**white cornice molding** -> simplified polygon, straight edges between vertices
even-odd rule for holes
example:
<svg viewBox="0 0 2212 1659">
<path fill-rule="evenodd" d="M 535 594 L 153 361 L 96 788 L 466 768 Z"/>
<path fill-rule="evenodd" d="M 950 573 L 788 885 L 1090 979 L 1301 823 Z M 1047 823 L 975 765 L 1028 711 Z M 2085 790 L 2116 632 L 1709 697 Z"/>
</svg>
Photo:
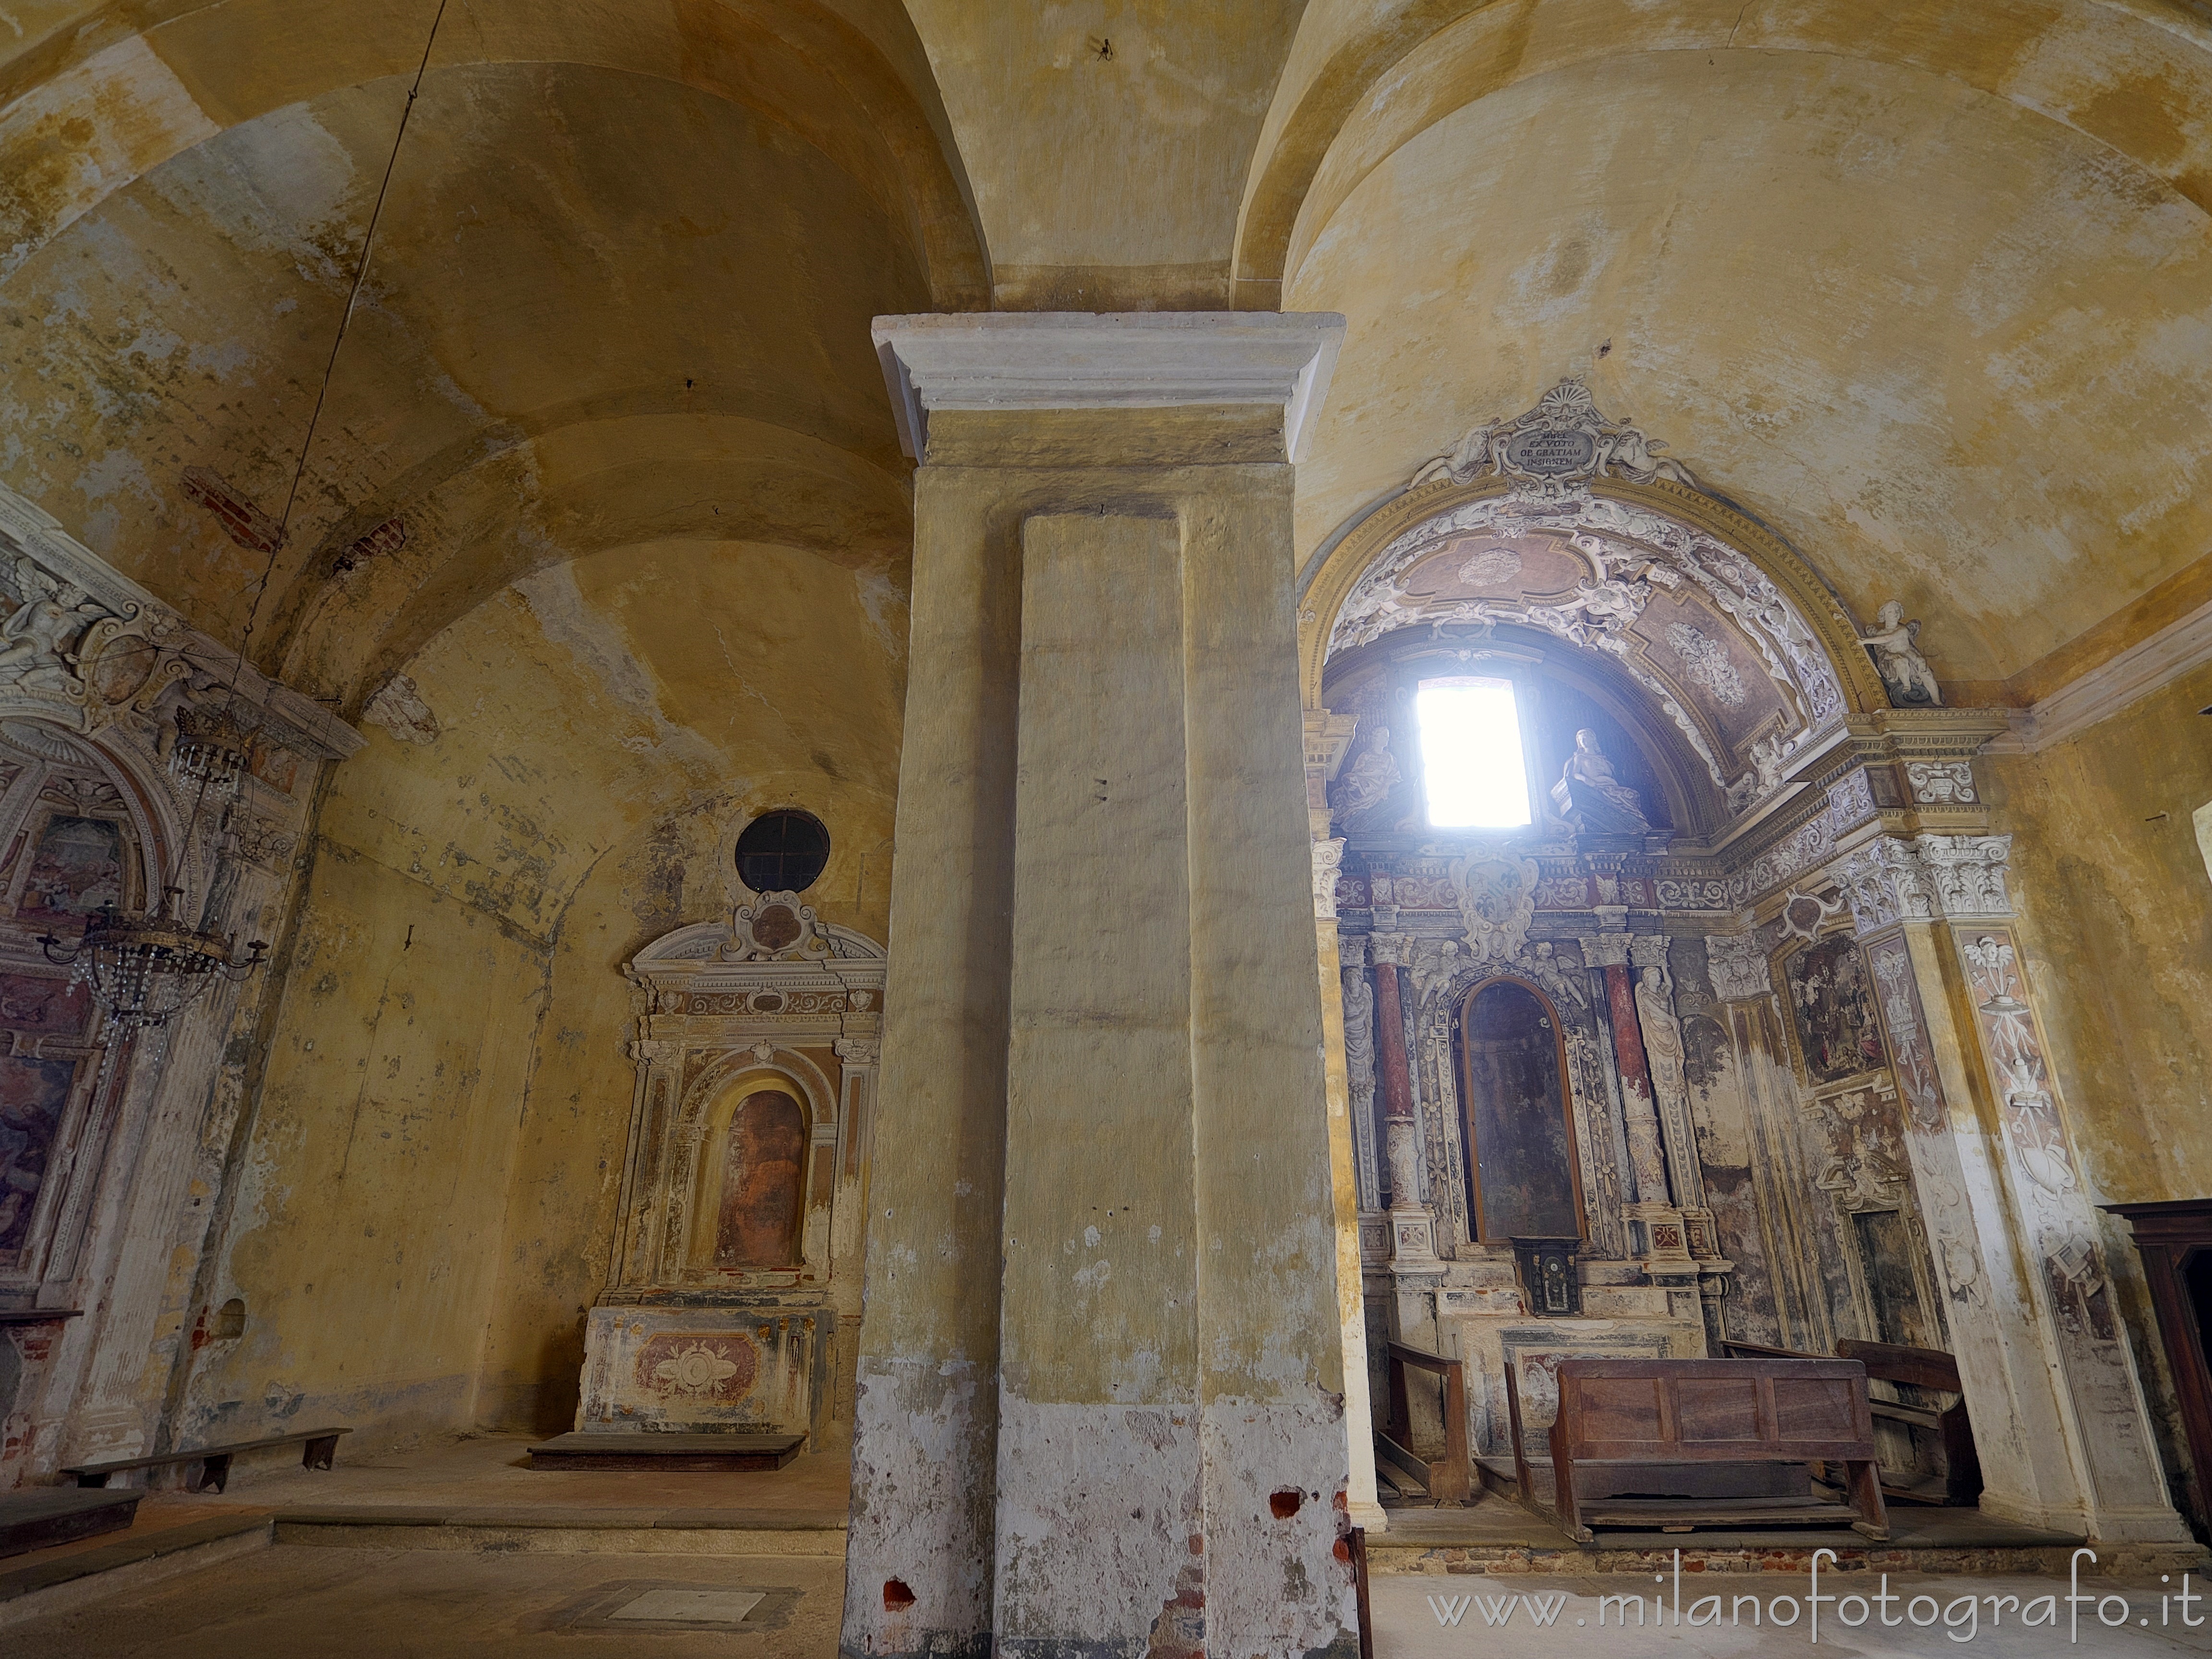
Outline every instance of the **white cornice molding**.
<svg viewBox="0 0 2212 1659">
<path fill-rule="evenodd" d="M 1996 751 L 2036 752 L 2080 733 L 2212 659 L 2212 603 L 2208 603 L 2063 686 L 2027 709 L 2011 711 L 2011 732 L 1989 745 Z"/>
<path fill-rule="evenodd" d="M 236 653 L 182 620 L 176 611 L 70 536 L 56 519 L 27 498 L 0 484 L 0 562 L 12 570 L 15 559 L 24 558 L 118 614 L 173 617 L 184 633 L 184 654 L 194 664 L 228 682 L 234 669 L 239 672 L 238 686 L 247 701 L 274 719 L 301 746 L 331 759 L 343 759 L 359 750 L 367 741 L 360 732 L 314 701 L 240 663 Z"/>
<path fill-rule="evenodd" d="M 879 316 L 872 325 L 904 452 L 919 459 L 926 445 L 928 415 L 934 410 L 1030 410 L 1273 404 L 1284 410 L 1285 453 L 1293 462 L 1304 457 L 1346 328 L 1340 314 L 1245 312 L 1133 313 L 1006 313 Z"/>
</svg>

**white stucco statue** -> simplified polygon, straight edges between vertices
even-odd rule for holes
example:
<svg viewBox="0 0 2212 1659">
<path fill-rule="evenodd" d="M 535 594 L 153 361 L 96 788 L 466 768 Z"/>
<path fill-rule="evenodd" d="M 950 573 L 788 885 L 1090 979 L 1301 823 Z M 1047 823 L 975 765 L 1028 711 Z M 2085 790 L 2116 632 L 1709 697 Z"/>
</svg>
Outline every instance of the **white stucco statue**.
<svg viewBox="0 0 2212 1659">
<path fill-rule="evenodd" d="M 1401 770 L 1389 748 L 1389 728 L 1377 726 L 1369 733 L 1366 746 L 1352 760 L 1338 782 L 1334 818 L 1342 823 L 1384 801 L 1401 779 Z"/>
<path fill-rule="evenodd" d="M 1560 817 L 1578 831 L 1599 834 L 1646 832 L 1651 828 L 1636 791 L 1619 780 L 1594 728 L 1583 728 L 1576 733 L 1576 748 L 1565 763 L 1560 779 L 1550 792 Z"/>
<path fill-rule="evenodd" d="M 1942 701 L 1937 682 L 1927 660 L 1917 649 L 1917 636 L 1922 623 L 1917 620 L 1904 621 L 1902 603 L 1893 599 L 1880 609 L 1875 629 L 1861 636 L 1894 703 L 1940 705 Z"/>
</svg>

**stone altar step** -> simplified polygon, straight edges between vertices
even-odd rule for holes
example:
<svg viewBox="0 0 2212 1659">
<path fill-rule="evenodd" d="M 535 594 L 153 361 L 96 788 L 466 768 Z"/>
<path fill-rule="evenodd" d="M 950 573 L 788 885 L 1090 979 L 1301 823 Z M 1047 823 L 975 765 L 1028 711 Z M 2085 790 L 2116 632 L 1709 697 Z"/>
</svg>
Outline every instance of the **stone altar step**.
<svg viewBox="0 0 2212 1659">
<path fill-rule="evenodd" d="M 759 1471 L 781 1469 L 794 1459 L 805 1440 L 799 1434 L 686 1433 L 605 1431 L 568 1432 L 529 1449 L 532 1468 L 560 1470 Z"/>
<path fill-rule="evenodd" d="M 0 1493 L 0 1557 L 9 1557 L 99 1534 L 125 1529 L 131 1526 L 143 1492 L 131 1490 L 107 1491 L 40 1487 Z"/>
</svg>

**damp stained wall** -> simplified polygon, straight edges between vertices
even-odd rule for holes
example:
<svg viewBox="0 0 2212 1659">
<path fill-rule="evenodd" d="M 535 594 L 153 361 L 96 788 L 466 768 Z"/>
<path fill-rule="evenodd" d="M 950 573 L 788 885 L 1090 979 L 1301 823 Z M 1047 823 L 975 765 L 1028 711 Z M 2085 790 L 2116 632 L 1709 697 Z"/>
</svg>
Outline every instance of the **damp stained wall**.
<svg viewBox="0 0 2212 1659">
<path fill-rule="evenodd" d="M 2012 832 L 2014 894 L 2032 983 L 2037 989 L 2070 1126 L 2099 1201 L 2119 1202 L 2212 1194 L 2212 1138 L 2205 1133 L 2212 1049 L 2212 883 L 2191 816 L 2212 799 L 2212 720 L 2199 713 L 2212 699 L 2212 669 L 2199 668 L 2121 713 L 2037 754 L 1990 757 L 2000 827 Z"/>
<path fill-rule="evenodd" d="M 889 892 L 891 790 L 903 686 L 904 602 L 890 570 L 854 571 L 812 555 L 762 544 L 678 543 L 622 550 L 546 569 L 487 601 L 408 664 L 409 679 L 435 729 L 369 722 L 370 747 L 337 772 L 324 805 L 304 915 L 215 1298 L 246 1301 L 247 1336 L 207 1350 L 191 1382 L 191 1415 L 207 1425 L 328 1419 L 361 1429 L 366 1443 L 476 1427 L 557 1428 L 575 1407 L 581 1314 L 602 1285 L 631 1103 L 630 1009 L 621 963 L 673 927 L 726 915 L 738 895 L 730 850 L 742 824 L 769 805 L 804 805 L 830 826 L 836 852 L 811 898 L 825 919 L 883 937 Z"/>
</svg>

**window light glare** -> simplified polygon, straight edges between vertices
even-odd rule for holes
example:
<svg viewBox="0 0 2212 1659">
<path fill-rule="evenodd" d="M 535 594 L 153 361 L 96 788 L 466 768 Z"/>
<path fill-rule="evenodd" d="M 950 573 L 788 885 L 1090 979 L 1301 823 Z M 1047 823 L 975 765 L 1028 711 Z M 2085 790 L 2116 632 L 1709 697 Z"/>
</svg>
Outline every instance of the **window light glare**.
<svg viewBox="0 0 2212 1659">
<path fill-rule="evenodd" d="M 1415 706 L 1419 727 L 1430 824 L 1437 828 L 1517 828 L 1531 823 L 1525 763 L 1513 687 L 1508 681 L 1482 681 L 1424 686 L 1417 694 Z"/>
</svg>

